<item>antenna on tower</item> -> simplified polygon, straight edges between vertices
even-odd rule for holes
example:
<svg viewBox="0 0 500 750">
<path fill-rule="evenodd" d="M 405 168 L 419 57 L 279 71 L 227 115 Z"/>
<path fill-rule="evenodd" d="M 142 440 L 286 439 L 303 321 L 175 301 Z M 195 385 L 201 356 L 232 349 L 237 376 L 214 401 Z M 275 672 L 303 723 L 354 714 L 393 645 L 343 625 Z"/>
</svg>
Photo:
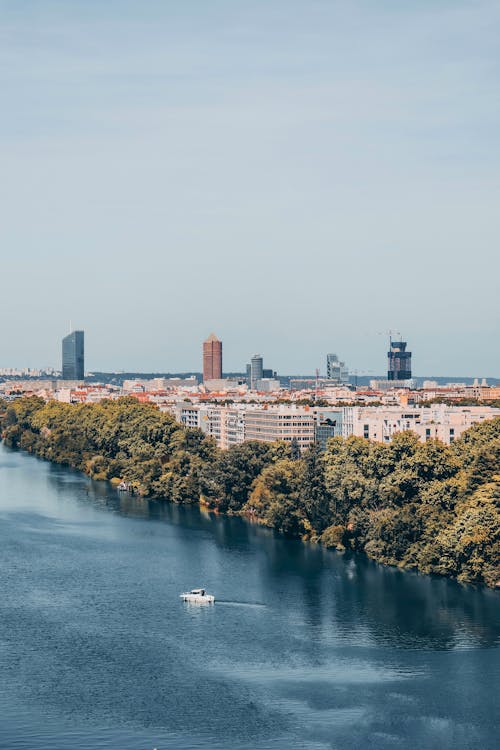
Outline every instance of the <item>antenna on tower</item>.
<svg viewBox="0 0 500 750">
<path fill-rule="evenodd" d="M 390 329 L 386 332 L 389 336 L 389 349 L 392 343 L 392 336 L 393 334 L 397 334 L 400 340 L 401 338 L 401 333 L 398 331 L 394 329 Z"/>
<path fill-rule="evenodd" d="M 69 333 L 73 332 L 72 331 L 72 322 L 70 318 L 69 325 Z"/>
</svg>

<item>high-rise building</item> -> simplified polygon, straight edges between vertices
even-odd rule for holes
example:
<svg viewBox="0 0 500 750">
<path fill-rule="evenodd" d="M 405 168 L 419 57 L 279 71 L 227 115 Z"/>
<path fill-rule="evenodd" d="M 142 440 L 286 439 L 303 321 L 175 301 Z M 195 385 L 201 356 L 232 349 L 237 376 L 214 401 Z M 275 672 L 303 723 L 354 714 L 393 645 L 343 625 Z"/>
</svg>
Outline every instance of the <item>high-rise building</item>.
<svg viewBox="0 0 500 750">
<path fill-rule="evenodd" d="M 252 364 L 246 364 L 246 384 L 249 389 L 255 389 L 256 380 L 277 379 L 277 372 L 269 368 L 263 368 L 263 361 L 261 356 L 256 354 L 253 359 L 256 359 L 254 366 L 254 377 L 252 381 Z M 262 374 L 259 379 L 260 366 Z"/>
<path fill-rule="evenodd" d="M 327 379 L 340 383 L 344 383 L 348 382 L 349 378 L 348 368 L 346 367 L 345 363 L 339 360 L 338 355 L 330 352 L 327 356 Z"/>
<path fill-rule="evenodd" d="M 250 367 L 250 387 L 253 391 L 255 389 L 255 385 L 257 381 L 263 379 L 263 359 L 261 355 L 256 354 L 251 358 Z"/>
<path fill-rule="evenodd" d="M 411 369 L 411 352 L 406 351 L 407 342 L 401 341 L 393 341 L 390 339 L 390 349 L 388 353 L 388 381 L 398 381 L 409 380 L 412 378 Z"/>
<path fill-rule="evenodd" d="M 212 333 L 203 344 L 203 380 L 218 380 L 222 378 L 222 342 Z"/>
<path fill-rule="evenodd" d="M 263 378 L 266 379 L 277 378 L 277 372 L 273 370 L 270 368 L 264 368 L 263 371 Z"/>
<path fill-rule="evenodd" d="M 66 380 L 84 380 L 84 331 L 79 330 L 70 332 L 62 341 L 62 377 Z"/>
</svg>

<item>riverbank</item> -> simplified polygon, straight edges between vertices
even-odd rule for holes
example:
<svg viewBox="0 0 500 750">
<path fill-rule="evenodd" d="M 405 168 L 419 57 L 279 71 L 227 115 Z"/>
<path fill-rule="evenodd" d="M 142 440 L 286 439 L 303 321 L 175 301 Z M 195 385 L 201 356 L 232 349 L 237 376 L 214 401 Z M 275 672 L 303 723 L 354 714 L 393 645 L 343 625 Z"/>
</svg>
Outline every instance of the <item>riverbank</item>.
<svg viewBox="0 0 500 750">
<path fill-rule="evenodd" d="M 204 747 L 228 750 L 301 750 L 335 745 L 346 750 L 404 747 L 484 750 L 495 747 L 497 736 L 495 680 L 500 668 L 500 596 L 484 587 L 461 587 L 451 580 L 409 574 L 373 563 L 361 555 L 333 555 L 316 545 L 298 544 L 238 518 L 200 513 L 196 506 L 151 501 L 119 494 L 73 470 L 0 446 L 0 566 L 3 587 L 0 602 L 0 682 L 2 689 L 0 747 L 21 750 L 88 750 L 154 748 L 181 750 Z M 202 584 L 217 596 L 215 607 L 193 608 L 179 600 L 181 590 Z"/>
<path fill-rule="evenodd" d="M 375 444 L 361 438 L 333 439 L 324 454 L 313 448 L 301 457 L 295 456 L 289 445 L 248 442 L 220 452 L 212 440 L 196 429 L 185 428 L 150 404 L 141 404 L 130 398 L 78 406 L 26 397 L 4 405 L 1 421 L 2 436 L 8 446 L 26 450 L 50 461 L 78 469 L 93 478 L 122 483 L 144 497 L 168 499 L 179 504 L 203 502 L 206 507 L 221 513 L 245 515 L 290 537 L 316 541 L 328 547 L 361 551 L 379 563 L 457 578 L 462 582 L 482 583 L 495 588 L 500 578 L 500 418 L 473 427 L 450 447 L 433 440 L 421 445 L 412 433 L 401 433 L 388 445 Z"/>
</svg>

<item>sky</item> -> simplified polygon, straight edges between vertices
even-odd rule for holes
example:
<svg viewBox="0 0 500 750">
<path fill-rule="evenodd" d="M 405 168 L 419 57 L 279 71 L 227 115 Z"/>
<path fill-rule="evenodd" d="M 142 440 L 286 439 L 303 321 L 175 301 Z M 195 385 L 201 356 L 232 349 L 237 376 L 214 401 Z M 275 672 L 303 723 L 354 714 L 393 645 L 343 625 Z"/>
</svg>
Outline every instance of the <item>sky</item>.
<svg viewBox="0 0 500 750">
<path fill-rule="evenodd" d="M 500 376 L 500 5 L 497 1 L 423 0 L 412 3 L 395 0 L 76 0 L 0 0 L 0 367 L 60 366 L 60 341 L 71 325 L 85 330 L 87 369 L 171 372 L 201 370 L 201 343 L 213 330 L 224 343 L 224 371 L 241 371 L 253 353 L 263 354 L 265 366 L 287 373 L 325 372 L 327 352 L 335 352 L 359 373 L 384 373 L 389 329 L 400 331 L 412 350 L 415 375 Z"/>
</svg>

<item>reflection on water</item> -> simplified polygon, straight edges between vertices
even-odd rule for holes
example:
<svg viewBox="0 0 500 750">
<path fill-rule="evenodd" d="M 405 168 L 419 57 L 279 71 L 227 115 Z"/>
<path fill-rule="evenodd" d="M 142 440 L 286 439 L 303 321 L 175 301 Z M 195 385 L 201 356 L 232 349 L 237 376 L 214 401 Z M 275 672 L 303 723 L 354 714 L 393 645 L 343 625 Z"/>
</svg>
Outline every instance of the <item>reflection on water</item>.
<svg viewBox="0 0 500 750">
<path fill-rule="evenodd" d="M 181 506 L 165 501 L 154 501 L 113 490 L 106 482 L 94 482 L 76 472 L 49 465 L 48 478 L 58 496 L 64 496 L 70 486 L 80 503 L 91 504 L 94 508 L 114 512 L 126 516 L 166 523 L 208 534 L 218 548 L 240 552 L 258 548 L 261 575 L 265 578 L 267 589 L 278 595 L 281 579 L 294 578 L 312 628 L 326 623 L 349 640 L 355 631 L 365 644 L 373 639 L 380 644 L 397 645 L 402 648 L 460 649 L 497 646 L 500 639 L 498 593 L 475 587 L 465 587 L 453 581 L 380 566 L 361 555 L 334 552 L 318 546 L 287 540 L 267 529 L 235 517 L 223 517 L 194 506 Z"/>
<path fill-rule="evenodd" d="M 3 717 L 0 727 L 0 747 L 39 750 L 154 747 L 186 750 L 195 747 L 230 749 L 381 748 L 414 746 L 418 748 L 493 748 L 496 744 L 496 698 L 490 687 L 500 671 L 500 596 L 495 592 L 379 566 L 361 556 L 332 552 L 313 545 L 290 541 L 242 519 L 218 516 L 190 507 L 132 497 L 72 471 L 0 448 L 0 695 Z M 217 595 L 214 607 L 190 607 L 179 601 L 179 592 L 201 584 Z"/>
</svg>

